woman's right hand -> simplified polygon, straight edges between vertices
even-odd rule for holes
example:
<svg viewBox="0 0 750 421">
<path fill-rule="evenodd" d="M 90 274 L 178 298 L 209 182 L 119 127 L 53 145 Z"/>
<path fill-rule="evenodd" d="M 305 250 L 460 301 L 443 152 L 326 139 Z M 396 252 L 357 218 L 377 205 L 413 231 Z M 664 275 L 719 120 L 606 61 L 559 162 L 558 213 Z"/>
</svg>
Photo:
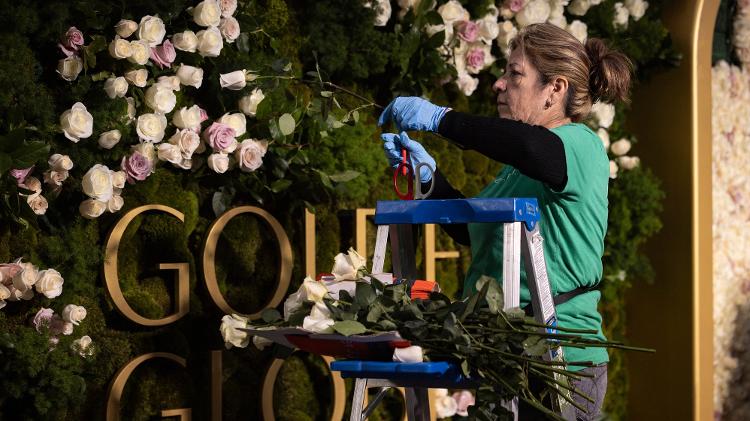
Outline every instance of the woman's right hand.
<svg viewBox="0 0 750 421">
<path fill-rule="evenodd" d="M 437 132 L 441 120 L 449 108 L 435 105 L 424 99 L 417 97 L 397 97 L 389 104 L 381 114 L 378 121 L 378 125 L 381 126 L 390 121 L 395 123 L 397 130 L 402 131 L 424 131 Z"/>
<path fill-rule="evenodd" d="M 385 154 L 392 168 L 396 169 L 401 162 L 402 158 L 402 149 L 406 149 L 410 158 L 409 164 L 414 168 L 421 163 L 426 163 L 432 168 L 433 172 L 436 170 L 436 163 L 434 159 L 419 142 L 410 139 L 406 132 L 401 132 L 400 134 L 392 133 L 383 133 L 381 137 Z M 420 167 L 420 181 L 423 183 L 429 182 L 432 178 L 432 173 L 426 167 Z"/>
</svg>

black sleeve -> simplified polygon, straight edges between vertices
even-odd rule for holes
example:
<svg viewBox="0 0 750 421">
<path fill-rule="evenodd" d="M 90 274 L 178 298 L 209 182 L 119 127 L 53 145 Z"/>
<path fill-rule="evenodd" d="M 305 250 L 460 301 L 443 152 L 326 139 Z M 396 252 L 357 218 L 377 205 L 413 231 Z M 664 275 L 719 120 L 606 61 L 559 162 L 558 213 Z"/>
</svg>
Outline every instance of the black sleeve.
<svg viewBox="0 0 750 421">
<path fill-rule="evenodd" d="M 545 183 L 557 191 L 563 190 L 567 182 L 567 167 L 564 147 L 562 141 L 555 133 L 541 126 L 536 126 L 505 118 L 476 116 L 454 111 L 448 111 L 439 124 L 438 133 L 464 148 L 475 150 L 494 160 L 511 165 L 527 176 Z"/>
<path fill-rule="evenodd" d="M 434 182 L 433 186 L 433 190 L 428 199 L 458 199 L 466 197 L 453 187 L 439 170 L 435 171 L 433 178 Z M 470 241 L 467 224 L 440 224 L 441 228 L 456 242 L 463 245 L 470 245 Z M 429 184 L 425 183 L 423 186 L 423 191 L 429 190 Z"/>
</svg>

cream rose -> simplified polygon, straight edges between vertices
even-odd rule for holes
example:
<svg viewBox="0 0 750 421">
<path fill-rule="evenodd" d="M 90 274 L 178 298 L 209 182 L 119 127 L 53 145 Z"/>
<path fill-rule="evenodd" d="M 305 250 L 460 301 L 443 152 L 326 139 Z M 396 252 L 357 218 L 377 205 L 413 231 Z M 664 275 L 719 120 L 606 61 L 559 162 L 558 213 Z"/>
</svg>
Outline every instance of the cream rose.
<svg viewBox="0 0 750 421">
<path fill-rule="evenodd" d="M 114 194 L 111 199 L 107 202 L 106 207 L 107 207 L 107 211 L 111 213 L 114 213 L 120 210 L 124 204 L 124 200 L 121 195 L 117 194 Z"/>
<path fill-rule="evenodd" d="M 198 39 L 196 35 L 193 31 L 187 30 L 186 31 L 172 35 L 172 42 L 175 48 L 182 51 L 191 52 L 195 53 L 198 45 Z"/>
<path fill-rule="evenodd" d="M 631 170 L 638 166 L 640 162 L 639 157 L 622 156 L 617 158 L 617 162 L 619 167 L 625 170 Z"/>
<path fill-rule="evenodd" d="M 178 148 L 182 159 L 190 159 L 200 144 L 200 137 L 195 131 L 187 129 L 176 131 L 174 135 L 167 141 Z"/>
<path fill-rule="evenodd" d="M 369 0 L 362 4 L 366 7 L 375 9 L 374 26 L 385 26 L 390 18 L 392 14 L 392 10 L 390 0 Z"/>
<path fill-rule="evenodd" d="M 22 292 L 25 292 L 35 285 L 38 281 L 40 272 L 38 270 L 34 265 L 29 262 L 17 262 L 23 268 L 13 276 L 12 281 L 14 288 Z"/>
<path fill-rule="evenodd" d="M 66 81 L 71 81 L 75 80 L 83 69 L 83 62 L 81 58 L 77 56 L 71 56 L 63 59 L 59 60 L 57 69 L 57 73 Z"/>
<path fill-rule="evenodd" d="M 246 118 L 244 114 L 240 113 L 225 113 L 218 121 L 229 126 L 235 130 L 235 136 L 239 138 L 241 136 L 246 133 Z"/>
<path fill-rule="evenodd" d="M 89 219 L 93 219 L 98 217 L 104 213 L 107 209 L 107 203 L 92 199 L 88 199 L 79 204 L 79 212 L 84 218 Z"/>
<path fill-rule="evenodd" d="M 230 315 L 226 315 L 222 318 L 222 322 L 220 328 L 220 332 L 225 343 L 226 348 L 229 349 L 233 346 L 237 347 L 244 348 L 249 344 L 250 338 L 248 333 L 239 329 L 243 328 L 248 328 L 248 319 L 242 316 L 234 314 Z"/>
<path fill-rule="evenodd" d="M 622 2 L 618 2 L 614 4 L 615 11 L 613 21 L 613 25 L 618 28 L 627 28 L 628 24 L 629 17 L 629 13 L 628 9 L 624 6 Z"/>
<path fill-rule="evenodd" d="M 40 182 L 38 178 L 31 176 L 27 176 L 24 182 L 24 183 L 20 186 L 37 193 L 41 192 L 42 188 L 41 182 Z"/>
<path fill-rule="evenodd" d="M 221 88 L 225 88 L 231 90 L 240 90 L 246 86 L 247 76 L 247 71 L 243 69 L 224 74 L 220 74 L 220 79 L 219 79 Z"/>
<path fill-rule="evenodd" d="M 156 160 L 157 156 L 155 146 L 153 143 L 147 141 L 145 142 L 141 142 L 131 147 L 131 152 L 137 152 L 142 155 L 148 160 L 152 163 Z"/>
<path fill-rule="evenodd" d="M 202 121 L 201 114 L 201 110 L 198 105 L 194 105 L 189 108 L 184 106 L 173 114 L 172 122 L 175 126 L 181 129 L 199 129 Z"/>
<path fill-rule="evenodd" d="M 610 175 L 610 179 L 615 179 L 617 176 L 618 170 L 618 166 L 616 162 L 612 160 L 609 161 Z"/>
<path fill-rule="evenodd" d="M 648 1 L 638 0 L 625 0 L 624 4 L 628 11 L 630 15 L 636 21 L 643 17 L 649 5 Z"/>
<path fill-rule="evenodd" d="M 532 24 L 545 22 L 550 15 L 551 10 L 547 0 L 531 0 L 528 4 L 515 15 L 515 19 L 520 27 L 524 27 Z"/>
<path fill-rule="evenodd" d="M 183 64 L 177 69 L 176 74 L 180 81 L 180 83 L 186 86 L 192 86 L 196 88 L 200 88 L 202 84 L 203 75 L 204 73 L 203 69 L 196 67 Z"/>
<path fill-rule="evenodd" d="M 94 199 L 104 202 L 108 201 L 111 197 L 113 193 L 113 188 L 111 172 L 106 166 L 100 164 L 96 164 L 87 171 L 82 180 L 82 189 L 85 194 Z"/>
<path fill-rule="evenodd" d="M 221 10 L 217 0 L 205 0 L 196 5 L 192 12 L 194 21 L 197 25 L 205 27 L 214 27 L 219 25 L 221 16 Z"/>
<path fill-rule="evenodd" d="M 229 16 L 231 17 L 222 18 L 219 27 L 220 31 L 227 43 L 232 43 L 239 37 L 240 33 L 240 27 L 239 23 L 236 18 Z"/>
<path fill-rule="evenodd" d="M 441 16 L 443 20 L 446 25 L 452 24 L 459 21 L 469 21 L 470 17 L 469 12 L 456 0 L 450 0 L 438 8 L 437 11 Z"/>
<path fill-rule="evenodd" d="M 257 170 L 263 163 L 262 159 L 266 153 L 268 144 L 268 141 L 260 141 L 253 139 L 244 139 L 235 151 L 235 157 L 241 170 L 244 172 L 251 172 Z"/>
<path fill-rule="evenodd" d="M 62 310 L 62 316 L 63 320 L 77 326 L 85 319 L 87 315 L 87 311 L 83 306 L 79 306 L 74 304 L 69 304 Z"/>
<path fill-rule="evenodd" d="M 209 168 L 218 173 L 223 173 L 227 171 L 229 166 L 229 158 L 227 154 L 221 153 L 215 153 L 208 156 L 207 163 Z"/>
<path fill-rule="evenodd" d="M 124 188 L 125 183 L 126 179 L 126 175 L 124 171 L 111 171 L 112 183 L 114 188 L 116 189 L 120 189 Z"/>
<path fill-rule="evenodd" d="M 26 197 L 27 204 L 35 214 L 40 215 L 45 214 L 48 208 L 48 202 L 44 196 L 39 193 L 35 193 Z"/>
<path fill-rule="evenodd" d="M 107 79 L 104 85 L 104 89 L 109 98 L 113 99 L 117 97 L 121 98 L 125 96 L 127 92 L 128 88 L 128 81 L 123 77 L 121 76 L 116 78 L 112 77 Z"/>
<path fill-rule="evenodd" d="M 145 93 L 145 104 L 157 113 L 166 114 L 171 112 L 174 108 L 176 104 L 176 97 L 173 90 L 162 85 L 156 84 L 148 88 Z"/>
<path fill-rule="evenodd" d="M 131 36 L 138 28 L 138 24 L 134 21 L 130 20 L 122 19 L 115 26 L 115 28 L 117 35 L 123 38 L 127 38 Z"/>
<path fill-rule="evenodd" d="M 71 345 L 71 349 L 82 357 L 85 358 L 94 354 L 94 348 L 92 344 L 92 339 L 87 335 L 74 341 Z"/>
<path fill-rule="evenodd" d="M 324 302 L 316 302 L 312 308 L 310 315 L 304 318 L 302 328 L 317 333 L 333 333 L 334 331 L 332 327 L 335 322 L 331 317 L 331 313 Z"/>
<path fill-rule="evenodd" d="M 627 154 L 631 147 L 632 146 L 630 141 L 624 138 L 623 138 L 611 144 L 610 149 L 613 154 L 617 156 L 621 156 Z"/>
<path fill-rule="evenodd" d="M 160 44 L 161 44 L 166 34 L 164 23 L 159 17 L 147 15 L 142 17 L 138 28 L 137 35 L 138 39 L 147 42 L 150 47 L 155 47 Z"/>
<path fill-rule="evenodd" d="M 567 30 L 569 32 L 577 39 L 581 42 L 585 44 L 588 35 L 587 30 L 587 25 L 579 20 L 575 20 L 569 24 Z"/>
<path fill-rule="evenodd" d="M 44 171 L 44 179 L 45 183 L 53 187 L 57 186 L 61 186 L 63 181 L 68 178 L 69 172 L 65 170 L 59 171 L 52 170 Z"/>
<path fill-rule="evenodd" d="M 357 253 L 353 248 L 349 248 L 347 254 L 341 253 L 335 256 L 333 265 L 331 272 L 334 276 L 336 281 L 353 280 L 357 280 L 361 270 L 366 270 L 366 259 Z"/>
<path fill-rule="evenodd" d="M 491 15 L 487 15 L 487 16 L 478 21 L 479 39 L 485 43 L 491 44 L 493 40 L 499 36 L 499 25 L 496 17 L 494 17 Z"/>
<path fill-rule="evenodd" d="M 116 59 L 126 59 L 132 55 L 132 50 L 130 42 L 122 38 L 118 35 L 116 35 L 113 41 L 109 45 L 108 49 L 111 56 Z"/>
<path fill-rule="evenodd" d="M 136 69 L 125 72 L 124 76 L 126 80 L 135 86 L 140 87 L 146 87 L 148 80 L 148 71 L 145 69 Z"/>
<path fill-rule="evenodd" d="M 419 346 L 412 346 L 404 348 L 395 348 L 394 350 L 392 359 L 396 362 L 409 363 L 415 363 L 423 361 L 423 349 Z"/>
<path fill-rule="evenodd" d="M 500 49 L 503 53 L 507 55 L 509 51 L 509 44 L 512 39 L 516 36 L 518 31 L 511 21 L 505 21 L 499 25 L 499 33 L 496 39 L 497 44 Z"/>
<path fill-rule="evenodd" d="M 74 164 L 68 155 L 64 155 L 57 153 L 50 156 L 48 160 L 48 164 L 50 168 L 56 171 L 68 171 L 73 168 Z"/>
<path fill-rule="evenodd" d="M 148 61 L 150 57 L 150 47 L 147 41 L 141 40 L 130 41 L 131 55 L 127 59 L 129 62 L 141 65 L 145 65 Z"/>
<path fill-rule="evenodd" d="M 242 112 L 247 115 L 251 117 L 255 117 L 259 103 L 265 98 L 265 96 L 260 88 L 257 88 L 252 91 L 250 95 L 245 96 L 239 100 L 239 107 Z"/>
<path fill-rule="evenodd" d="M 593 104 L 591 111 L 599 127 L 608 128 L 612 123 L 614 119 L 615 113 L 615 105 L 601 102 L 596 102 L 598 103 Z"/>
<path fill-rule="evenodd" d="M 110 149 L 116 145 L 120 141 L 121 137 L 121 132 L 116 129 L 114 130 L 106 131 L 99 136 L 98 142 L 99 146 L 105 149 Z"/>
<path fill-rule="evenodd" d="M 466 72 L 461 72 L 458 76 L 456 80 L 457 85 L 464 95 L 471 96 L 477 87 L 479 82 L 478 78 L 474 78 Z"/>
<path fill-rule="evenodd" d="M 218 28 L 213 27 L 197 32 L 197 49 L 200 55 L 204 57 L 218 57 L 223 47 L 223 41 L 222 36 Z"/>
<path fill-rule="evenodd" d="M 603 144 L 605 151 L 609 150 L 610 144 L 610 139 L 609 134 L 606 129 L 602 128 L 599 128 L 596 132 Z"/>
<path fill-rule="evenodd" d="M 4 285 L 0 283 L 0 309 L 2 309 L 6 304 L 5 300 L 7 300 L 10 298 L 11 294 L 10 290 Z"/>
<path fill-rule="evenodd" d="M 66 138 L 76 143 L 81 139 L 90 137 L 93 129 L 93 117 L 87 110 L 84 104 L 77 102 L 70 109 L 62 113 L 60 120 L 61 127 Z"/>
<path fill-rule="evenodd" d="M 54 269 L 48 269 L 39 272 L 38 279 L 34 286 L 37 292 L 42 294 L 49 298 L 54 298 L 58 296 L 62 293 L 62 288 L 64 280 L 59 272 Z"/>
<path fill-rule="evenodd" d="M 578 16 L 584 16 L 588 10 L 590 8 L 591 4 L 589 0 L 573 0 L 568 7 L 567 10 L 570 14 Z"/>
<path fill-rule="evenodd" d="M 182 156 L 179 147 L 170 143 L 165 143 L 158 145 L 157 157 L 163 161 L 167 161 L 174 164 L 180 163 L 182 160 Z"/>
<path fill-rule="evenodd" d="M 157 143 L 162 141 L 164 136 L 167 123 L 166 117 L 161 114 L 146 113 L 138 117 L 136 127 L 136 132 L 141 140 Z"/>
</svg>

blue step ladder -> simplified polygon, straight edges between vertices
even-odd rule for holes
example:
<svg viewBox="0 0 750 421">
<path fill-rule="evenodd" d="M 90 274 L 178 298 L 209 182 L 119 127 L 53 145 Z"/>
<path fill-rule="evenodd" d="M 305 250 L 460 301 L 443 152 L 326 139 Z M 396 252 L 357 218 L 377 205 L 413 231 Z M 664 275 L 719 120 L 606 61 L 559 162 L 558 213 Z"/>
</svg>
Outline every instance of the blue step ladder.
<svg viewBox="0 0 750 421">
<path fill-rule="evenodd" d="M 387 246 L 390 239 L 393 276 L 413 284 L 417 278 L 412 224 L 503 223 L 503 273 L 504 309 L 520 306 L 520 262 L 523 255 L 534 316 L 537 322 L 551 327 L 540 330 L 554 333 L 557 319 L 547 273 L 543 249 L 543 240 L 539 230 L 540 214 L 537 200 L 532 198 L 500 198 L 488 199 L 470 198 L 472 199 L 377 201 L 375 222 L 378 227 L 371 273 L 382 273 Z M 405 387 L 407 420 L 412 421 L 431 421 L 428 388 L 472 389 L 477 387 L 477 382 L 463 376 L 460 367 L 448 362 L 404 363 L 368 361 L 336 361 L 331 364 L 332 370 L 341 372 L 342 377 L 356 379 L 350 421 L 364 421 L 380 402 L 390 387 Z M 561 394 L 570 399 L 570 392 L 559 387 L 552 399 L 552 410 L 566 419 L 575 420 L 575 408 Z M 547 361 L 564 362 L 563 348 L 552 348 L 542 358 Z M 518 397 L 502 403 L 518 419 Z M 369 388 L 379 388 L 378 393 L 365 408 L 364 404 Z M 555 374 L 556 380 L 562 380 L 563 375 Z"/>
</svg>

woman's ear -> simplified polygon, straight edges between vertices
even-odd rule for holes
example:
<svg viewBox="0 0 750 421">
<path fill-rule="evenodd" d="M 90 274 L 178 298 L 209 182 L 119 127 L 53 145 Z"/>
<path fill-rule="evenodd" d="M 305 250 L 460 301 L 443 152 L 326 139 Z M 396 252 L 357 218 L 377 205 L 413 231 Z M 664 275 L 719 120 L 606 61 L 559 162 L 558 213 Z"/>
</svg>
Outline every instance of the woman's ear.
<svg viewBox="0 0 750 421">
<path fill-rule="evenodd" d="M 550 84 L 549 100 L 550 104 L 554 104 L 561 103 L 566 96 L 569 85 L 567 79 L 563 77 L 555 77 Z"/>
</svg>

